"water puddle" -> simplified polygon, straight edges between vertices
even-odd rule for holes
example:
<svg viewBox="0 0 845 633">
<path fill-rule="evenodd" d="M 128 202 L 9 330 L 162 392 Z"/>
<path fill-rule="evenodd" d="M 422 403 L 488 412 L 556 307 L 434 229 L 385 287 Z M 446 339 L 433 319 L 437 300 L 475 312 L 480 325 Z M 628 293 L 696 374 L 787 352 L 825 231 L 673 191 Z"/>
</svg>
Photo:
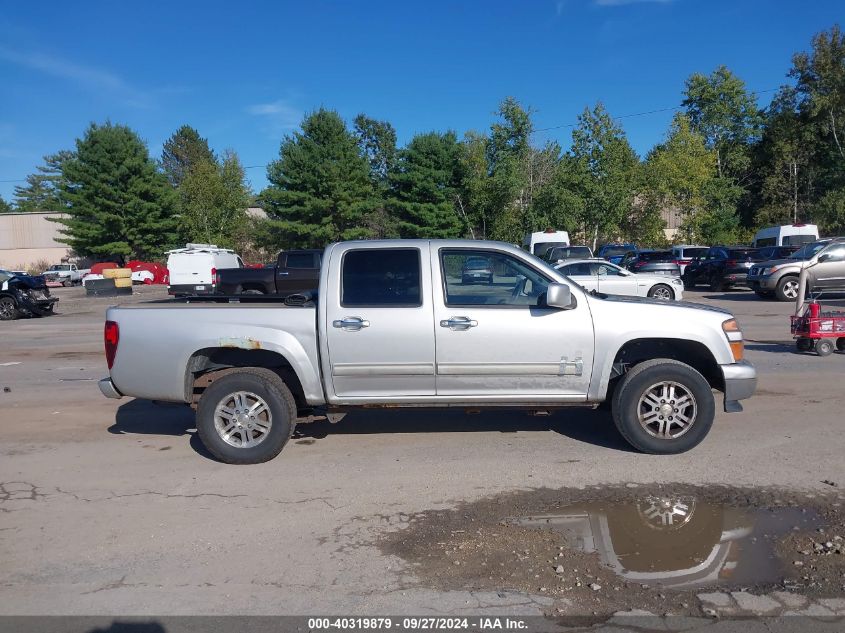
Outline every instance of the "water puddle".
<svg viewBox="0 0 845 633">
<path fill-rule="evenodd" d="M 767 509 L 739 508 L 686 496 L 646 496 L 626 502 L 597 502 L 572 505 L 557 513 L 520 518 L 514 521 L 517 525 L 550 530 L 560 535 L 561 546 L 567 549 L 597 554 L 602 564 L 626 581 L 666 587 L 683 587 L 699 585 L 753 585 L 774 583 L 781 579 L 784 569 L 775 551 L 777 539 L 791 532 L 815 529 L 821 523 L 815 512 L 793 507 Z"/>
<path fill-rule="evenodd" d="M 448 590 L 521 591 L 577 605 L 591 612 L 599 608 L 612 612 L 633 608 L 682 612 L 695 604 L 694 596 L 712 586 L 727 589 L 806 591 L 822 595 L 840 595 L 845 581 L 845 495 L 839 488 L 824 494 L 722 486 L 703 487 L 680 484 L 628 485 L 579 489 L 533 489 L 500 494 L 444 509 L 424 511 L 399 518 L 402 528 L 383 532 L 376 542 L 385 553 L 403 559 L 419 585 Z"/>
</svg>

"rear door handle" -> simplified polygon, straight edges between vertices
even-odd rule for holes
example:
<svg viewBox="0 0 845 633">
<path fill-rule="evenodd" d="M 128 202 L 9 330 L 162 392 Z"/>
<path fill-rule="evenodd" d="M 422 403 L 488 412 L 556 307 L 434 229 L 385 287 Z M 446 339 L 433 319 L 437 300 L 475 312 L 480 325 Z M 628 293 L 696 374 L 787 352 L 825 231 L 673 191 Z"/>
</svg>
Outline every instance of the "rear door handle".
<svg viewBox="0 0 845 633">
<path fill-rule="evenodd" d="M 370 326 L 370 322 L 357 316 L 349 316 L 342 319 L 333 321 L 332 325 L 336 328 L 342 329 L 346 331 L 356 331 Z"/>
<path fill-rule="evenodd" d="M 278 275 L 283 276 L 289 275 L 289 272 L 281 272 L 281 271 L 277 273 Z"/>
<path fill-rule="evenodd" d="M 446 328 L 456 331 L 462 331 L 478 325 L 477 321 L 465 316 L 457 316 L 455 317 L 450 317 L 449 319 L 440 321 L 440 326 Z"/>
</svg>

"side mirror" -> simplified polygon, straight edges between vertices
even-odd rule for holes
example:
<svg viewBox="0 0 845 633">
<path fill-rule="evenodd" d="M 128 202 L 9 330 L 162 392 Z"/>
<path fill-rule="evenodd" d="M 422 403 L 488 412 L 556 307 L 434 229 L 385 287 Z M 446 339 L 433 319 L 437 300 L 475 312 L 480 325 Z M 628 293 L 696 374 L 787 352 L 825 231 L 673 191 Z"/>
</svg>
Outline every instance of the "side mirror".
<svg viewBox="0 0 845 633">
<path fill-rule="evenodd" d="M 562 283 L 550 283 L 547 289 L 546 296 L 546 305 L 550 307 L 562 309 L 568 309 L 572 307 L 572 296 L 570 287 Z"/>
<path fill-rule="evenodd" d="M 832 259 L 832 257 L 830 253 L 824 253 L 818 256 L 818 263 L 823 263 Z"/>
</svg>

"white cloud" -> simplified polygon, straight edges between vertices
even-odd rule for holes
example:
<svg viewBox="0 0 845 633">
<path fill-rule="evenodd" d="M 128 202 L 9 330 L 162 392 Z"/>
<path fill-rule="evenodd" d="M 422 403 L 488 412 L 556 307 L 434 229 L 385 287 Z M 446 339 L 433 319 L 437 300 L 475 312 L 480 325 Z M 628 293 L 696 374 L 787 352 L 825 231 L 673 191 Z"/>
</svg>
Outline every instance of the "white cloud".
<svg viewBox="0 0 845 633">
<path fill-rule="evenodd" d="M 250 105 L 245 109 L 248 114 L 264 119 L 267 125 L 267 131 L 270 135 L 275 136 L 296 128 L 300 125 L 303 114 L 301 110 L 292 105 L 286 99 L 280 99 L 272 102 Z"/>
<path fill-rule="evenodd" d="M 119 76 L 103 69 L 80 64 L 64 59 L 38 52 L 23 52 L 0 46 L 0 60 L 4 60 L 13 64 L 80 84 L 96 90 L 108 92 L 119 96 L 124 99 L 127 104 L 137 107 L 150 107 L 149 97 L 133 88 Z"/>
<path fill-rule="evenodd" d="M 593 0 L 594 4 L 598 6 L 605 7 L 621 6 L 626 5 L 644 3 L 648 3 L 669 4 L 675 0 Z"/>
</svg>

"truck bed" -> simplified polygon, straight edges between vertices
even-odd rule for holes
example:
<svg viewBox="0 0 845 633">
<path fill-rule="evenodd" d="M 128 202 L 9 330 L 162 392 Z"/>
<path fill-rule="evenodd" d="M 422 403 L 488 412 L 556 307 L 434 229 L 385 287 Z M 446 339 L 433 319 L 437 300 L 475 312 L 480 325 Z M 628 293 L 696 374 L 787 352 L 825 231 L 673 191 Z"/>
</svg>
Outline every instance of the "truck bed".
<svg viewBox="0 0 845 633">
<path fill-rule="evenodd" d="M 304 391 L 318 401 L 324 397 L 319 375 L 316 319 L 317 311 L 314 305 L 289 306 L 276 296 L 275 300 L 258 300 L 218 303 L 193 299 L 144 303 L 109 308 L 106 318 L 119 324 L 120 342 L 111 375 L 117 390 L 137 397 L 189 403 L 191 396 L 191 369 L 202 355 L 202 350 L 223 348 L 251 352 L 265 351 L 284 355 L 301 370 Z"/>
</svg>

